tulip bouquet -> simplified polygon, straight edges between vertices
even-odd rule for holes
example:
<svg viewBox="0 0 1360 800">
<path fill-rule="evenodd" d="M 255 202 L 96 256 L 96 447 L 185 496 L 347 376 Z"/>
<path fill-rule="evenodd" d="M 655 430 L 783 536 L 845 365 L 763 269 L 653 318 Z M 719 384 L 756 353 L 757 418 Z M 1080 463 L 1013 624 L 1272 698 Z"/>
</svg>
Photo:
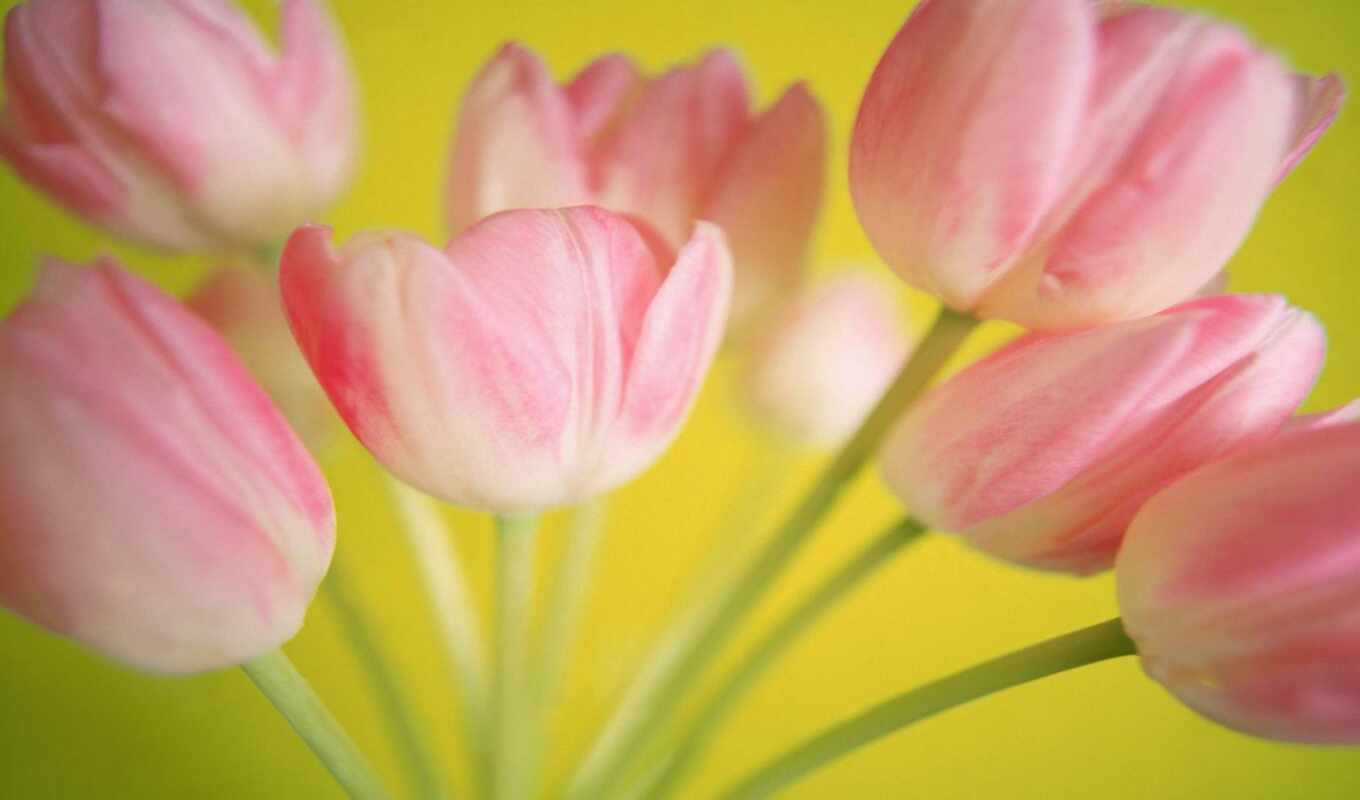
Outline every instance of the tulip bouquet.
<svg viewBox="0 0 1360 800">
<path fill-rule="evenodd" d="M 677 797 L 746 693 L 814 623 L 927 531 L 947 532 L 1016 566 L 1082 575 L 1115 569 L 1121 618 L 1044 641 L 888 699 L 810 737 L 729 788 L 724 798 L 763 798 L 867 743 L 983 695 L 1099 661 L 1136 654 L 1148 675 L 1197 712 L 1254 736 L 1311 743 L 1360 743 L 1360 446 L 1360 405 L 1295 417 L 1324 362 L 1325 336 L 1317 320 L 1275 295 L 1223 294 L 1222 271 L 1273 190 L 1325 132 L 1343 102 L 1340 79 L 1295 74 L 1228 24 L 1135 2 L 926 0 L 912 12 L 868 81 L 850 143 L 850 186 L 863 229 L 894 274 L 943 303 L 920 340 L 908 337 L 885 278 L 850 270 L 811 284 L 805 278 L 828 146 L 821 106 L 801 84 L 754 111 L 744 71 L 724 49 L 656 76 L 608 54 L 560 84 L 531 50 L 507 44 L 475 76 L 458 115 L 446 188 L 450 242 L 443 250 L 407 233 L 377 229 L 340 242 L 314 221 L 345 187 L 358 152 L 356 92 L 338 29 L 317 0 L 282 0 L 277 49 L 227 0 L 26 0 L 6 18 L 0 154 L 16 173 L 89 222 L 144 245 L 231 258 L 183 302 L 105 258 L 85 267 L 49 260 L 30 295 L 0 327 L 0 605 L 135 669 L 175 675 L 241 666 L 353 798 L 393 797 L 282 650 L 323 584 L 347 618 L 411 771 L 411 796 L 451 796 L 348 582 L 331 568 L 337 516 L 319 463 L 345 426 L 379 464 L 437 611 L 475 777 L 466 796 L 586 800 Z M 733 555 L 665 632 L 564 785 L 544 781 L 545 711 L 567 700 L 561 684 L 611 491 L 640 476 L 674 441 L 716 357 L 736 359 L 747 409 L 775 439 L 838 451 L 777 528 L 744 557 Z M 705 697 L 701 678 L 813 537 L 851 479 L 874 461 L 906 511 L 778 619 Z M 495 515 L 495 618 L 480 620 L 438 501 Z M 532 624 L 538 515 L 568 507 L 566 546 L 540 626 Z M 1009 320 L 1028 331 L 942 382 L 935 376 L 982 320 Z"/>
</svg>

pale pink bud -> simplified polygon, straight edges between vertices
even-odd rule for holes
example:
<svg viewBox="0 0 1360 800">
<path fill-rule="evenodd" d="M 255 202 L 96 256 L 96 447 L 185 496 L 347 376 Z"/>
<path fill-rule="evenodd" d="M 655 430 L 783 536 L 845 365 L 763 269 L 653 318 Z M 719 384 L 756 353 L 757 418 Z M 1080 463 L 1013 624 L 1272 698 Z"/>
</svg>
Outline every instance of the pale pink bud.
<svg viewBox="0 0 1360 800">
<path fill-rule="evenodd" d="M 697 218 L 718 222 L 729 236 L 736 269 L 733 325 L 742 325 L 794 287 L 802 274 L 824 184 L 825 124 L 821 108 L 801 84 L 793 87 L 766 112 L 751 114 L 746 79 L 732 54 L 717 49 L 696 62 L 648 79 L 623 55 L 605 55 L 564 85 L 557 85 L 543 61 L 527 49 L 513 43 L 503 48 L 474 79 L 464 98 L 452 151 L 448 191 L 449 227 L 458 233 L 492 213 L 517 208 L 551 208 L 591 203 L 646 221 L 674 248 L 688 239 Z"/>
<path fill-rule="evenodd" d="M 338 33 L 316 0 L 283 0 L 280 51 L 274 54 L 245 15 L 226 0 L 29 0 L 11 10 L 6 21 L 5 81 L 9 99 L 0 124 L 0 154 L 24 177 L 91 222 L 129 237 L 174 250 L 246 249 L 274 242 L 326 207 L 347 183 L 356 147 L 355 93 Z"/>
<path fill-rule="evenodd" d="M 860 219 L 879 253 L 905 280 L 939 296 L 952 307 L 984 317 L 1006 318 L 1034 328 L 1069 328 L 1148 315 L 1191 296 L 1214 276 L 1242 242 L 1275 182 L 1305 154 L 1335 116 L 1343 95 L 1339 80 L 1296 77 L 1233 28 L 1176 11 L 1122 3 L 1098 8 L 1087 0 L 930 0 L 920 6 L 888 48 L 866 90 L 851 143 L 850 182 Z"/>
<path fill-rule="evenodd" d="M 850 272 L 809 287 L 757 334 L 747 355 L 743 395 L 752 417 L 782 438 L 806 445 L 832 446 L 846 439 L 856 430 L 899 370 L 910 348 L 901 310 L 890 300 L 890 288 L 865 273 Z"/>
<path fill-rule="evenodd" d="M 1316 320 L 1272 295 L 1232 295 L 1192 301 L 1156 316 L 1075 333 L 1026 335 L 935 388 L 903 419 L 887 444 L 883 471 L 889 485 L 916 516 L 941 529 L 962 534 L 973 545 L 1003 559 L 1040 568 L 1085 573 L 1110 567 L 1129 521 L 1145 499 L 1189 470 L 1275 435 L 1309 391 L 1324 359 L 1325 337 Z"/>
<path fill-rule="evenodd" d="M 235 665 L 275 649 L 295 634 L 330 560 L 335 539 L 331 495 L 318 469 L 275 407 L 220 338 L 176 301 L 107 260 L 87 269 L 50 263 L 33 295 L 0 326 L 0 443 L 0 603 L 32 621 L 131 665 L 156 672 L 193 672 Z"/>
<path fill-rule="evenodd" d="M 210 274 L 185 301 L 187 306 L 210 324 L 226 340 L 255 378 L 275 402 L 293 428 L 313 453 L 323 453 L 333 437 L 338 421 L 331 405 L 293 339 L 276 282 L 258 270 L 224 266 Z"/>
<path fill-rule="evenodd" d="M 1190 707 L 1232 728 L 1268 738 L 1317 743 L 1360 744 L 1360 506 L 1360 422 L 1352 421 L 1278 437 L 1265 445 L 1200 469 L 1158 494 L 1135 516 L 1116 566 L 1119 599 L 1126 629 L 1137 643 L 1145 670 Z"/>
<path fill-rule="evenodd" d="M 673 261 L 627 218 L 597 208 L 579 207 L 555 211 L 519 210 L 494 215 L 455 238 L 443 253 L 408 235 L 373 233 L 356 238 L 336 253 L 324 227 L 299 228 L 283 253 L 281 277 L 285 306 L 301 349 L 350 429 L 386 467 L 409 483 L 454 503 L 503 512 L 540 509 L 577 502 L 625 483 L 653 462 L 675 436 L 700 387 L 722 333 L 730 297 L 730 260 L 720 229 L 701 223 Z"/>
</svg>

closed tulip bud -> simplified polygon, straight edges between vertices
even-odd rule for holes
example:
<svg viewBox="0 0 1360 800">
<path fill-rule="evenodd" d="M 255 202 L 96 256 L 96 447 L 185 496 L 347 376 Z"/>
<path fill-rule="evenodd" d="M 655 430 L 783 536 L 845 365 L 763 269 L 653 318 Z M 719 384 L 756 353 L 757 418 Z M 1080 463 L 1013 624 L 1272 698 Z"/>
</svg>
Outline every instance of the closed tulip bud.
<svg viewBox="0 0 1360 800">
<path fill-rule="evenodd" d="M 276 282 L 270 277 L 256 270 L 236 267 L 224 267 L 212 273 L 186 300 L 186 305 L 212 326 L 226 340 L 255 378 L 275 402 L 293 428 L 314 454 L 323 453 L 332 440 L 338 421 L 329 400 L 315 378 L 293 339 Z"/>
<path fill-rule="evenodd" d="M 898 308 L 891 302 L 888 288 L 863 273 L 847 273 L 808 288 L 756 335 L 748 354 L 743 387 L 744 400 L 753 417 L 784 440 L 822 447 L 840 444 L 855 431 L 899 370 L 911 346 Z"/>
<path fill-rule="evenodd" d="M 328 566 L 334 544 L 334 513 L 329 489 L 313 461 L 268 398 L 215 333 L 176 301 L 107 260 L 89 269 L 49 264 L 33 296 L 0 325 L 0 538 L 0 603 L 24 617 L 135 667 L 157 672 L 186 673 L 237 665 L 272 650 L 293 637 Z"/>
<path fill-rule="evenodd" d="M 823 188 L 826 144 L 824 113 L 802 84 L 794 85 L 764 113 L 751 114 L 745 77 L 731 53 L 716 49 L 694 64 L 675 68 L 656 78 L 643 77 L 627 57 L 608 54 L 589 65 L 565 85 L 557 85 L 540 58 L 513 43 L 503 48 L 474 79 L 463 101 L 454 143 L 448 192 L 449 225 L 455 233 L 500 210 L 594 204 L 647 221 L 674 248 L 686 242 L 698 218 L 719 223 L 728 236 L 735 266 L 733 326 L 744 327 L 796 287 L 802 275 Z"/>
<path fill-rule="evenodd" d="M 674 260 L 628 219 L 590 206 L 551 211 L 523 210 L 496 214 L 457 236 L 443 252 L 407 235 L 373 233 L 356 238 L 336 252 L 325 228 L 305 227 L 294 233 L 283 254 L 281 276 L 285 306 L 301 349 L 347 425 L 378 460 L 402 479 L 450 502 L 500 512 L 528 511 L 576 503 L 624 483 L 652 463 L 674 437 L 693 402 L 721 337 L 730 295 L 730 261 L 720 230 L 701 223 Z"/>
<path fill-rule="evenodd" d="M 0 123 L 0 154 L 21 176 L 88 221 L 130 238 L 172 250 L 243 250 L 271 244 L 325 208 L 347 183 L 357 145 L 353 86 L 337 31 L 315 0 L 284 0 L 281 12 L 281 51 L 273 53 L 244 14 L 224 0 L 30 0 L 13 8 L 6 19 L 5 83 L 9 98 Z"/>
<path fill-rule="evenodd" d="M 1360 506 L 1355 496 L 1360 483 L 1360 422 L 1353 420 L 1278 437 L 1265 445 L 1197 470 L 1152 498 L 1133 521 L 1116 567 L 1119 600 L 1126 629 L 1137 643 L 1145 670 L 1191 708 L 1234 729 L 1266 738 L 1315 743 L 1360 744 L 1360 545 Z"/>
<path fill-rule="evenodd" d="M 1272 295 L 1232 295 L 1189 302 L 1156 316 L 1075 333 L 1026 335 L 938 386 L 905 416 L 887 443 L 883 469 L 889 486 L 918 517 L 941 529 L 962 534 L 971 544 L 1002 559 L 1045 569 L 1087 573 L 1111 567 L 1130 518 L 1150 495 L 1193 469 L 1275 435 L 1309 391 L 1324 359 L 1325 337 L 1316 320 Z"/>
<path fill-rule="evenodd" d="M 879 253 L 905 280 L 942 298 L 952 308 L 1043 329 L 1062 329 L 1146 316 L 1190 297 L 1217 273 L 1241 243 L 1274 184 L 1301 159 L 1335 116 L 1343 95 L 1339 79 L 1296 76 L 1234 29 L 1194 15 L 1132 3 L 1096 5 L 1087 0 L 929 0 L 918 7 L 884 54 L 865 92 L 851 142 L 850 180 L 860 220 Z"/>
</svg>

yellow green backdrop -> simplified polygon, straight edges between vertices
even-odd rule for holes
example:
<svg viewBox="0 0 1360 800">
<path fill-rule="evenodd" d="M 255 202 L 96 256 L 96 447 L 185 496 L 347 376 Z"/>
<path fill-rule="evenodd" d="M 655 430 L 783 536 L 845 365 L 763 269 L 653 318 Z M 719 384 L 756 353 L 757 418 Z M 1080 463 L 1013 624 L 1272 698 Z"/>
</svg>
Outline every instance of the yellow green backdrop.
<svg viewBox="0 0 1360 800">
<path fill-rule="evenodd" d="M 821 266 L 873 258 L 852 211 L 844 175 L 846 141 L 862 86 L 911 2 L 799 0 L 577 0 L 573 1 L 335 0 L 364 92 L 366 153 L 358 180 L 329 218 L 343 236 L 365 227 L 400 226 L 441 240 L 441 189 L 454 107 L 473 71 L 507 38 L 536 47 L 562 75 L 604 50 L 626 50 L 654 69 L 721 42 L 739 50 L 764 100 L 803 77 L 829 109 L 833 134 L 828 201 L 816 245 Z M 1360 751 L 1265 744 L 1216 727 L 1183 709 L 1125 658 L 984 700 L 869 748 L 799 786 L 791 797 L 1074 798 L 1360 798 Z M 238 671 L 172 681 L 132 674 L 0 611 L 0 798 L 327 798 L 340 796 L 327 775 Z M 684 796 L 704 797 L 752 765 L 823 725 L 884 696 L 988 656 L 1115 614 L 1111 581 L 1043 577 L 998 565 L 941 536 L 905 555 L 823 622 L 755 692 Z M 732 364 L 716 372 L 688 428 L 663 462 L 617 496 L 580 647 L 575 653 L 567 703 L 555 720 L 561 743 L 548 765 L 559 776 L 582 747 L 710 549 L 718 507 L 759 445 L 741 417 L 730 411 Z M 1233 290 L 1280 292 L 1323 319 L 1332 337 L 1330 361 L 1308 408 L 1332 406 L 1360 394 L 1360 274 L 1353 266 L 1360 240 L 1360 112 L 1351 107 L 1304 165 L 1278 191 L 1231 268 Z M 353 571 L 438 748 L 453 753 L 455 703 L 413 566 L 368 457 L 348 441 L 327 464 L 339 503 L 340 559 Z M 19 302 L 44 252 L 80 261 L 106 250 L 179 292 L 193 285 L 205 265 L 127 248 L 80 224 L 0 170 L 0 312 Z M 1233 18 L 1304 70 L 1339 72 L 1360 83 L 1360 4 L 1351 0 L 1207 0 L 1185 4 Z M 289 652 L 395 785 L 401 774 L 375 706 L 322 597 Z M 899 511 L 871 472 L 863 478 L 762 615 L 764 621 Z M 458 539 L 483 602 L 489 583 L 490 526 L 472 514 L 452 513 Z M 902 288 L 919 322 L 932 306 L 928 299 Z M 801 460 L 789 495 L 816 467 L 816 456 Z M 548 562 L 557 551 L 557 530 L 550 526 L 543 543 Z M 450 758 L 447 773 L 462 785 L 466 766 Z M 972 352 L 1008 333 L 993 325 Z M 269 25 L 272 12 L 263 0 L 250 4 Z"/>
</svg>

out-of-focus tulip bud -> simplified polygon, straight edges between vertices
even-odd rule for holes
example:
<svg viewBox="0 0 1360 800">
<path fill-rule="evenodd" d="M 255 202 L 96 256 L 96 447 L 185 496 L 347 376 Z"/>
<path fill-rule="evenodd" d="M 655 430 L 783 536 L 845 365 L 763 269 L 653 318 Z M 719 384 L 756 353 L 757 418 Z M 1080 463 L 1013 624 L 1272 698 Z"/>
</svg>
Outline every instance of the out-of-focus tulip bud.
<svg viewBox="0 0 1360 800">
<path fill-rule="evenodd" d="M 785 440 L 817 446 L 832 446 L 848 438 L 865 418 L 901 366 L 911 346 L 900 311 L 889 298 L 891 289 L 865 273 L 851 272 L 808 288 L 754 337 L 743 376 L 743 396 L 753 417 Z"/>
<path fill-rule="evenodd" d="M 801 83 L 790 88 L 773 106 L 756 116 L 750 112 L 746 80 L 732 54 L 717 49 L 693 65 L 678 67 L 656 78 L 644 78 L 626 56 L 607 55 L 590 64 L 564 86 L 556 84 L 544 63 L 528 49 L 512 44 L 503 48 L 477 75 L 464 98 L 453 148 L 448 195 L 449 225 L 455 233 L 500 210 L 594 204 L 647 221 L 675 248 L 688 239 L 697 218 L 718 223 L 728 236 L 736 270 L 733 303 L 733 327 L 745 327 L 794 288 L 801 279 L 822 194 L 826 143 L 823 111 Z"/>
<path fill-rule="evenodd" d="M 204 319 L 225 338 L 255 378 L 274 400 L 294 429 L 314 454 L 323 453 L 333 437 L 338 421 L 329 400 L 317 381 L 293 338 L 275 280 L 258 271 L 237 267 L 224 267 L 212 273 L 186 301 L 186 305 Z"/>
<path fill-rule="evenodd" d="M 1147 498 L 1188 471 L 1275 435 L 1310 390 L 1324 357 L 1325 336 L 1317 321 L 1274 295 L 1232 295 L 1189 302 L 1156 316 L 1075 333 L 1026 335 L 936 388 L 908 413 L 887 443 L 883 472 L 890 486 L 916 516 L 941 529 L 962 534 L 971 544 L 1002 559 L 1046 569 L 1087 573 L 1111 567 L 1130 518 Z"/>
<path fill-rule="evenodd" d="M 865 92 L 851 143 L 850 184 L 861 221 L 880 255 L 907 281 L 938 296 L 955 309 L 1044 329 L 1072 328 L 1148 315 L 1188 298 L 1210 280 L 1242 242 L 1274 183 L 1298 162 L 1335 116 L 1343 94 L 1339 79 L 1295 76 L 1234 29 L 1193 15 L 1131 3 L 1097 7 L 1088 0 L 929 0 L 918 7 L 884 54 Z"/>
<path fill-rule="evenodd" d="M 721 337 L 730 297 L 731 265 L 720 229 L 701 223 L 673 261 L 658 254 L 663 247 L 624 217 L 591 206 L 558 210 L 518 210 L 494 215 L 455 238 L 443 253 L 408 235 L 374 233 L 354 238 L 337 253 L 325 228 L 305 226 L 294 234 L 283 253 L 281 277 L 285 306 L 300 347 L 349 428 L 385 466 L 407 482 L 453 503 L 502 512 L 534 510 L 579 502 L 631 479 L 661 455 L 689 411 Z"/>
<path fill-rule="evenodd" d="M 1145 670 L 1190 707 L 1232 728 L 1268 738 L 1317 743 L 1360 744 L 1360 541 L 1360 422 L 1352 421 L 1282 436 L 1262 446 L 1196 471 L 1152 498 L 1133 520 L 1116 566 L 1119 599 L 1126 629 L 1137 643 Z"/>
<path fill-rule="evenodd" d="M 0 123 L 0 154 L 22 176 L 84 219 L 131 238 L 174 250 L 244 250 L 276 242 L 296 226 L 327 207 L 347 182 L 356 149 L 354 90 L 339 35 L 316 0 L 283 0 L 281 15 L 282 49 L 273 54 L 245 15 L 225 0 L 27 0 L 7 15 L 4 75 L 9 100 Z"/>
<path fill-rule="evenodd" d="M 334 513 L 329 489 L 316 466 L 280 414 L 219 336 L 178 302 L 107 260 L 87 269 L 54 263 L 47 267 L 33 296 L 0 325 L 0 578 L 0 603 L 32 621 L 136 667 L 158 672 L 185 673 L 236 665 L 272 650 L 294 635 L 329 563 L 334 543 Z"/>
</svg>

